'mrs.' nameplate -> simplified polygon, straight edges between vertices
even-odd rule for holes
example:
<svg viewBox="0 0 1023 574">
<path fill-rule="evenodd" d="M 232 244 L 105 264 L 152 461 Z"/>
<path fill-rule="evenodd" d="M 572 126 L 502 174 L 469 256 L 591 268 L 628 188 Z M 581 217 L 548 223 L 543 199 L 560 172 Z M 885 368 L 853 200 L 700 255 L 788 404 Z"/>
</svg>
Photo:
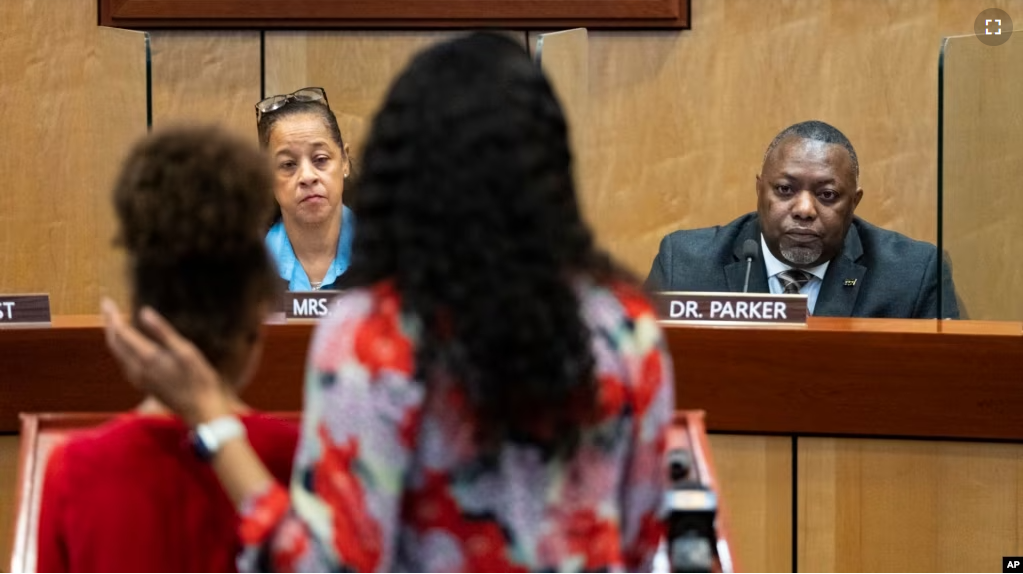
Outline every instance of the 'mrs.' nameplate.
<svg viewBox="0 0 1023 574">
<path fill-rule="evenodd" d="M 307 291 L 285 292 L 283 299 L 285 316 L 286 320 L 314 320 L 329 316 L 331 301 L 338 295 L 339 291 L 318 290 L 320 291 Z"/>
</svg>

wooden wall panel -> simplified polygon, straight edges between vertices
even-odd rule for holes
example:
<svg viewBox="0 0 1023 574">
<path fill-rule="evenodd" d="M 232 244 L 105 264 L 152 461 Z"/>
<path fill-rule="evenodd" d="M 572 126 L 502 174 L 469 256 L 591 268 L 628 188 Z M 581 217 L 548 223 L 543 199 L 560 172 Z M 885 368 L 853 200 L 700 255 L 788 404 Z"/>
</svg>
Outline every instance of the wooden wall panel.
<svg viewBox="0 0 1023 574">
<path fill-rule="evenodd" d="M 723 499 L 728 509 L 728 522 L 733 550 L 740 570 L 748 572 L 792 572 L 792 480 L 791 439 L 787 437 L 770 437 L 711 434 L 709 438 Z"/>
<path fill-rule="evenodd" d="M 755 208 L 755 181 L 766 146 L 777 132 L 796 121 L 819 119 L 835 124 L 850 137 L 860 157 L 864 198 L 857 213 L 876 224 L 928 241 L 936 241 L 937 54 L 942 36 L 971 33 L 975 17 L 986 8 L 999 7 L 1013 14 L 1023 14 L 1023 1 L 964 0 L 693 0 L 691 32 L 590 32 L 589 37 L 590 112 L 588 140 L 593 156 L 579 184 L 601 241 L 628 266 L 645 277 L 661 238 L 671 230 L 721 224 Z"/>
<path fill-rule="evenodd" d="M 161 31 L 151 33 L 152 58 L 153 122 L 155 127 L 177 122 L 202 122 L 219 123 L 255 141 L 256 135 L 254 106 L 261 96 L 260 45 L 260 32 L 206 32 Z"/>
<path fill-rule="evenodd" d="M 363 143 L 369 129 L 372 116 L 380 105 L 388 87 L 414 54 L 437 41 L 454 36 L 451 32 L 268 32 L 266 34 L 266 95 L 271 95 L 291 92 L 303 87 L 320 86 L 326 90 L 331 107 L 337 117 L 345 141 L 350 145 L 357 169 Z"/>
<path fill-rule="evenodd" d="M 1023 251 L 1023 194 L 1019 190 L 1019 182 L 1023 180 L 1023 61 L 1023 44 L 1017 36 L 999 47 L 986 46 L 972 36 L 950 38 L 945 53 L 945 128 L 944 249 L 949 253 L 962 306 L 971 319 L 1023 320 Z"/>
<path fill-rule="evenodd" d="M 103 25 L 145 29 L 159 28 L 330 29 L 462 29 L 526 27 L 549 29 L 582 26 L 597 28 L 638 28 L 679 29 L 688 27 L 688 0 L 437 0 L 428 3 L 415 0 L 392 0 L 385 2 L 370 0 L 295 0 L 285 3 L 274 0 L 218 0 L 214 2 L 184 2 L 177 0 L 97 0 L 100 21 Z"/>
<path fill-rule="evenodd" d="M 534 56 L 540 59 L 541 65 L 551 84 L 560 102 L 569 127 L 569 132 L 573 155 L 573 170 L 577 183 L 589 170 L 588 165 L 592 156 L 592 146 L 588 145 L 589 121 L 589 61 L 588 32 L 583 28 L 549 33 L 529 32 L 528 45 Z M 585 216 L 590 210 L 585 204 L 588 196 L 580 195 L 581 207 Z"/>
<path fill-rule="evenodd" d="M 586 141 L 582 134 L 586 132 L 589 98 L 589 63 L 588 32 L 584 29 L 575 29 L 550 33 L 528 33 L 528 46 L 534 57 L 540 60 L 541 66 L 548 78 L 563 108 L 573 134 L 572 144 L 574 149 L 585 149 Z"/>
<path fill-rule="evenodd" d="M 1023 553 L 1023 500 L 1020 487 L 1023 482 L 1023 445 L 846 439 L 800 439 L 798 450 L 798 566 L 801 571 L 924 572 L 997 571 L 1001 556 L 1017 556 Z"/>
<path fill-rule="evenodd" d="M 61 3 L 9 0 L 0 3 L 0 98 L 5 113 L 0 114 L 0 173 L 5 183 L 0 195 L 0 293 L 49 292 L 54 314 L 96 312 L 102 293 L 125 299 L 121 261 L 110 245 L 114 232 L 109 190 L 120 161 L 132 141 L 145 133 L 145 50 L 143 33 L 101 28 L 95 26 L 95 3 L 91 0 L 71 0 Z"/>
<path fill-rule="evenodd" d="M 0 571 L 7 571 L 10 563 L 10 558 L 14 535 L 15 501 L 19 453 L 19 437 L 15 435 L 0 435 Z"/>
</svg>

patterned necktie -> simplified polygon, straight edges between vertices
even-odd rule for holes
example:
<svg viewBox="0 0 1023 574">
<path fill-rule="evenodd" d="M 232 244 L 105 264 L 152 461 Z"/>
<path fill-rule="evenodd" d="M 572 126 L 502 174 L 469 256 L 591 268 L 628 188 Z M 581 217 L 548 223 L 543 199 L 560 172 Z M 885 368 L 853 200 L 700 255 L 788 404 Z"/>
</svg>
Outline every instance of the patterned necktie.
<svg viewBox="0 0 1023 574">
<path fill-rule="evenodd" d="M 798 294 L 803 286 L 807 284 L 811 277 L 811 275 L 803 271 L 796 269 L 790 269 L 777 275 L 782 284 L 784 294 Z"/>
</svg>

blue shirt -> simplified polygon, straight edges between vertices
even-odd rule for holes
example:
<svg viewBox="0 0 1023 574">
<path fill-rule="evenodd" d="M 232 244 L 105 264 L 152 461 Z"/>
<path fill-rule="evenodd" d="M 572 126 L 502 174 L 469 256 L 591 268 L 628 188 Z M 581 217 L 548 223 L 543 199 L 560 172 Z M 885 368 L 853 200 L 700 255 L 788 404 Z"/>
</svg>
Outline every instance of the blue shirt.
<svg viewBox="0 0 1023 574">
<path fill-rule="evenodd" d="M 781 294 L 785 291 L 777 275 L 794 267 L 779 260 L 770 252 L 762 235 L 761 236 L 761 246 L 768 278 L 769 287 L 772 294 Z M 830 261 L 828 261 L 815 267 L 803 270 L 811 276 L 807 283 L 800 290 L 800 294 L 808 295 L 808 308 L 811 314 L 814 310 L 822 282 Z"/>
<path fill-rule="evenodd" d="M 311 291 L 313 288 L 307 275 L 295 254 L 282 220 L 271 227 L 265 238 L 267 248 L 278 269 L 280 276 L 287 281 L 289 291 Z M 355 217 L 348 207 L 342 206 L 342 223 L 335 258 L 323 279 L 320 289 L 333 288 L 334 284 L 349 266 L 354 235 Z"/>
</svg>

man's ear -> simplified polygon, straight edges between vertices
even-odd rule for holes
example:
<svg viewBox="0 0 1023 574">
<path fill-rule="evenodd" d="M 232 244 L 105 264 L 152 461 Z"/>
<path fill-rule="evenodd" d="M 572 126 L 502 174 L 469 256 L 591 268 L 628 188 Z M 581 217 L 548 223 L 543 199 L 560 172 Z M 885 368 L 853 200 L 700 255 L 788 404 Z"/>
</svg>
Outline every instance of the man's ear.
<svg viewBox="0 0 1023 574">
<path fill-rule="evenodd" d="M 762 181 L 761 176 L 762 175 L 758 174 L 755 176 L 756 182 L 756 194 L 759 201 L 762 191 Z"/>
<path fill-rule="evenodd" d="M 853 197 L 853 212 L 860 202 L 863 196 L 863 192 L 862 188 L 857 188 L 857 189 Z"/>
</svg>

